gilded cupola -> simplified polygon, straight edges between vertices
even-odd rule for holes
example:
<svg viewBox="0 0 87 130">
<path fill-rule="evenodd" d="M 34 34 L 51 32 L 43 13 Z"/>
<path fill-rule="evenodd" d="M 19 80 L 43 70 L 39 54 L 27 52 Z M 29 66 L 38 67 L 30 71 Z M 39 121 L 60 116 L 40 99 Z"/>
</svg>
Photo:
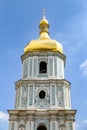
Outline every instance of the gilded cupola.
<svg viewBox="0 0 87 130">
<path fill-rule="evenodd" d="M 50 28 L 48 20 L 44 17 L 46 16 L 44 14 L 43 17 L 41 21 L 40 20 L 39 29 L 40 29 L 39 38 L 35 40 L 31 40 L 25 47 L 24 49 L 24 53 L 26 53 L 36 51 L 50 51 L 63 53 L 63 48 L 61 44 L 55 40 L 51 39 L 49 35 L 49 26 Z"/>
</svg>

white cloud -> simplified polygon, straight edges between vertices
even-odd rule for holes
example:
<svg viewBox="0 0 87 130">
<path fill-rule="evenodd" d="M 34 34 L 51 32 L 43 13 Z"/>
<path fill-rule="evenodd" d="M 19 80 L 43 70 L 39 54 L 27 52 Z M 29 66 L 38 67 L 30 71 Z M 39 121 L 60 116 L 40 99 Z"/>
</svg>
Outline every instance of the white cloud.
<svg viewBox="0 0 87 130">
<path fill-rule="evenodd" d="M 87 76 L 87 58 L 81 65 L 80 63 L 80 68 L 83 73 L 83 75 Z"/>
<path fill-rule="evenodd" d="M 5 113 L 0 111 L 0 121 L 8 121 L 9 116 L 7 116 L 9 115 Z"/>
<path fill-rule="evenodd" d="M 87 124 L 87 120 L 84 120 L 83 123 Z"/>
<path fill-rule="evenodd" d="M 76 123 L 76 130 L 87 130 L 87 118 L 86 120 L 84 120 L 82 121 L 78 123 L 80 124 Z"/>
<path fill-rule="evenodd" d="M 79 128 L 80 125 L 76 123 L 75 125 L 76 129 Z"/>
</svg>

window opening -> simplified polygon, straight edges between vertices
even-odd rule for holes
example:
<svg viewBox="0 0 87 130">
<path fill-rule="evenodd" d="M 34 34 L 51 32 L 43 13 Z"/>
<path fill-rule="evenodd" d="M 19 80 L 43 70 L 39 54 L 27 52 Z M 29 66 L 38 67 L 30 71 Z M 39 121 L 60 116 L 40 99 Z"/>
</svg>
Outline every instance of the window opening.
<svg viewBox="0 0 87 130">
<path fill-rule="evenodd" d="M 40 126 L 36 129 L 39 130 L 47 130 L 45 126 Z"/>
<path fill-rule="evenodd" d="M 41 92 L 40 90 L 39 97 L 42 99 L 44 99 L 46 94 L 45 93 L 43 90 Z"/>
<path fill-rule="evenodd" d="M 40 63 L 39 69 L 39 73 L 47 73 L 47 63 L 43 61 Z"/>
</svg>

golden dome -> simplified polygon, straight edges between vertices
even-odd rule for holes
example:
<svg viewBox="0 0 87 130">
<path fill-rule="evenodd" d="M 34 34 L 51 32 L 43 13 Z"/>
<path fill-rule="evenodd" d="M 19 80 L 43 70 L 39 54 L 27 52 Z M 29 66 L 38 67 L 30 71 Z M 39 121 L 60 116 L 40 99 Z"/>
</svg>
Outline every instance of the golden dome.
<svg viewBox="0 0 87 130">
<path fill-rule="evenodd" d="M 40 26 L 42 24 L 49 24 L 47 19 L 43 18 L 40 22 Z"/>
<path fill-rule="evenodd" d="M 48 28 L 49 30 L 49 25 L 48 21 L 44 16 L 43 18 L 40 22 L 39 26 L 40 30 L 40 35 L 38 39 L 30 41 L 25 47 L 24 49 L 24 53 L 26 53 L 36 51 L 50 51 L 63 53 L 63 48 L 61 44 L 55 40 L 54 40 L 49 37 L 49 33 Z"/>
</svg>

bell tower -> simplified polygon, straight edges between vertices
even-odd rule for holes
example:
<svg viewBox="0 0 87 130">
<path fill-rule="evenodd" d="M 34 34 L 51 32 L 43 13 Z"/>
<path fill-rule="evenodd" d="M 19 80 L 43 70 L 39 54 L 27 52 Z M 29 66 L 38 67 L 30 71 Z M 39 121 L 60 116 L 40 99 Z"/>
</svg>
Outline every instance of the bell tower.
<svg viewBox="0 0 87 130">
<path fill-rule="evenodd" d="M 40 32 L 39 37 L 38 39 L 30 41 L 25 47 L 24 49 L 24 53 L 21 57 L 22 61 L 22 69 L 23 67 L 22 75 L 22 79 L 18 81 L 15 83 L 16 95 L 15 106 L 14 110 L 8 110 L 9 114 L 9 130 L 75 130 L 75 118 L 76 110 L 71 109 L 71 104 L 70 87 L 71 83 L 64 78 L 64 71 L 66 59 L 66 57 L 63 53 L 63 48 L 61 44 L 55 40 L 51 39 L 49 35 L 49 24 L 48 20 L 44 17 L 43 17 L 39 25 Z"/>
</svg>

